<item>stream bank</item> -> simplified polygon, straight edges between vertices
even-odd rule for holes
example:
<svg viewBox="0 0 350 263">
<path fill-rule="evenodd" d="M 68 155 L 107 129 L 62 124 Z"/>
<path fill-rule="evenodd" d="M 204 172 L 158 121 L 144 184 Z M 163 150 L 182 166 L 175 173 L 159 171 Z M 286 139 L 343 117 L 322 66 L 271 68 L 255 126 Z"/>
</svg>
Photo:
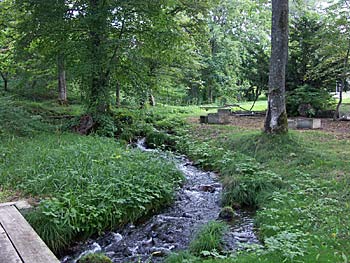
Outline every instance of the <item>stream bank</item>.
<svg viewBox="0 0 350 263">
<path fill-rule="evenodd" d="M 132 262 L 162 262 L 167 255 L 173 252 L 187 249 L 190 242 L 199 228 L 212 220 L 217 220 L 221 209 L 221 202 L 222 186 L 219 181 L 216 173 L 203 171 L 198 168 L 184 156 L 177 156 L 158 151 L 161 159 L 174 162 L 179 170 L 184 174 L 186 181 L 182 187 L 177 192 L 174 204 L 163 211 L 159 214 L 155 215 L 145 222 L 141 223 L 137 225 L 129 224 L 115 232 L 108 233 L 95 239 L 91 239 L 84 243 L 72 248 L 70 254 L 61 259 L 61 263 L 74 263 L 83 256 L 89 253 L 102 252 L 109 257 L 112 261 L 117 263 Z M 234 223 L 230 225 L 228 233 L 224 237 L 225 245 L 225 249 L 230 251 L 239 249 L 242 244 L 248 243 L 253 244 L 259 242 L 254 232 L 254 226 L 251 212 L 240 210 L 236 210 L 237 217 Z M 138 141 L 137 146 L 143 151 L 155 151 L 146 148 L 144 139 Z"/>
</svg>

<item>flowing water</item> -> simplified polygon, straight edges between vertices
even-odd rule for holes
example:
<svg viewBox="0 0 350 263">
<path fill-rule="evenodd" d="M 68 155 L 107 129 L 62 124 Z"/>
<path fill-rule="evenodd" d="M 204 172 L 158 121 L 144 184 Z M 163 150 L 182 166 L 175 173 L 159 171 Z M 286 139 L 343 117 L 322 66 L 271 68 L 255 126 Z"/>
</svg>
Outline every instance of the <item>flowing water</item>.
<svg viewBox="0 0 350 263">
<path fill-rule="evenodd" d="M 172 252 L 186 249 L 199 227 L 207 223 L 208 221 L 217 219 L 221 208 L 220 203 L 222 188 L 215 173 L 202 171 L 193 165 L 188 159 L 183 156 L 177 156 L 169 155 L 159 152 L 160 158 L 165 158 L 169 161 L 174 161 L 177 167 L 186 176 L 186 181 L 182 188 L 177 192 L 174 204 L 163 211 L 159 214 L 155 215 L 145 222 L 137 225 L 130 224 L 121 229 L 116 232 L 110 232 L 94 240 L 90 240 L 71 249 L 71 255 L 66 256 L 60 261 L 63 263 L 74 263 L 84 255 L 94 252 L 102 252 L 110 258 L 116 263 L 133 262 L 162 262 L 165 256 Z M 224 236 L 225 248 L 229 251 L 233 251 L 239 249 L 244 244 L 249 243 L 253 244 L 259 242 L 254 232 L 254 227 L 252 217 L 252 213 L 245 211 L 237 210 L 237 219 L 230 226 L 230 231 Z M 137 145 L 142 151 L 155 151 L 146 148 L 144 145 L 145 141 L 142 138 Z"/>
</svg>

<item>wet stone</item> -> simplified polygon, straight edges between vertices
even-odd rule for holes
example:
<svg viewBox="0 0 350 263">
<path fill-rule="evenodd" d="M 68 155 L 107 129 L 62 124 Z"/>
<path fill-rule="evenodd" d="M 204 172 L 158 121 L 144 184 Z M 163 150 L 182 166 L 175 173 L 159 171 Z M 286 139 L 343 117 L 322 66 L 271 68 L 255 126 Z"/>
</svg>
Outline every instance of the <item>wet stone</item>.
<svg viewBox="0 0 350 263">
<path fill-rule="evenodd" d="M 200 185 L 198 188 L 199 191 L 208 192 L 212 193 L 216 191 L 216 188 L 212 185 Z"/>
</svg>

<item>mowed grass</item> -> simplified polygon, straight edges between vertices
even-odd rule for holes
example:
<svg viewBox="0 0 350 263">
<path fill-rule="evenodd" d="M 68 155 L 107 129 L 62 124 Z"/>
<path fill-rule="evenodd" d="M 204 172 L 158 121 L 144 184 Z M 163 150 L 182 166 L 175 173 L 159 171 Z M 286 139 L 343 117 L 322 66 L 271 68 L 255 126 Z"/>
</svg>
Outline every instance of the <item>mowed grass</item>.
<svg viewBox="0 0 350 263">
<path fill-rule="evenodd" d="M 205 126 L 193 125 L 187 132 L 179 137 L 178 149 L 187 154 L 200 165 L 208 169 L 218 170 L 221 174 L 224 185 L 224 200 L 227 205 L 237 204 L 246 205 L 252 205 L 258 208 L 255 220 L 258 227 L 258 233 L 263 244 L 261 248 L 252 248 L 237 253 L 232 256 L 223 253 L 224 258 L 199 258 L 187 253 L 172 257 L 170 262 L 181 262 L 183 257 L 190 262 L 347 262 L 350 257 L 350 197 L 349 193 L 350 181 L 350 140 L 337 140 L 334 136 L 320 132 L 304 132 L 292 131 L 286 135 L 269 136 L 257 131 L 243 132 L 236 127 L 220 126 Z"/>
<path fill-rule="evenodd" d="M 39 205 L 27 218 L 47 244 L 56 252 L 64 248 L 77 238 L 82 239 L 94 234 L 120 226 L 128 222 L 134 222 L 139 219 L 157 211 L 172 202 L 175 189 L 183 178 L 174 165 L 151 153 L 144 153 L 136 149 L 130 149 L 112 139 L 92 136 L 84 137 L 73 134 L 48 134 L 42 133 L 31 138 L 21 137 L 7 139 L 3 137 L 0 147 L 0 184 L 4 191 L 10 190 L 19 192 L 26 197 L 32 196 L 41 200 Z"/>
</svg>

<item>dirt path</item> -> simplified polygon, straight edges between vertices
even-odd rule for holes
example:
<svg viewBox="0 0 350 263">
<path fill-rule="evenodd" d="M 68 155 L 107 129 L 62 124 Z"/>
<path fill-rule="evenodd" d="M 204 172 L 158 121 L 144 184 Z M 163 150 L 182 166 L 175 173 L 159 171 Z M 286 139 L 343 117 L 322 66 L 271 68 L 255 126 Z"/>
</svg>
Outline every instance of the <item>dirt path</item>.
<svg viewBox="0 0 350 263">
<path fill-rule="evenodd" d="M 338 139 L 350 139 L 350 121 L 334 121 L 331 119 L 321 119 L 322 129 L 317 130 L 323 132 L 333 135 Z M 248 116 L 241 117 L 231 116 L 231 122 L 227 125 L 238 127 L 249 130 L 262 130 L 264 125 L 264 121 L 265 117 L 261 116 L 251 117 L 253 116 L 246 117 Z M 189 118 L 190 123 L 199 123 L 199 118 L 193 117 Z M 304 129 L 299 131 L 305 131 Z"/>
</svg>

